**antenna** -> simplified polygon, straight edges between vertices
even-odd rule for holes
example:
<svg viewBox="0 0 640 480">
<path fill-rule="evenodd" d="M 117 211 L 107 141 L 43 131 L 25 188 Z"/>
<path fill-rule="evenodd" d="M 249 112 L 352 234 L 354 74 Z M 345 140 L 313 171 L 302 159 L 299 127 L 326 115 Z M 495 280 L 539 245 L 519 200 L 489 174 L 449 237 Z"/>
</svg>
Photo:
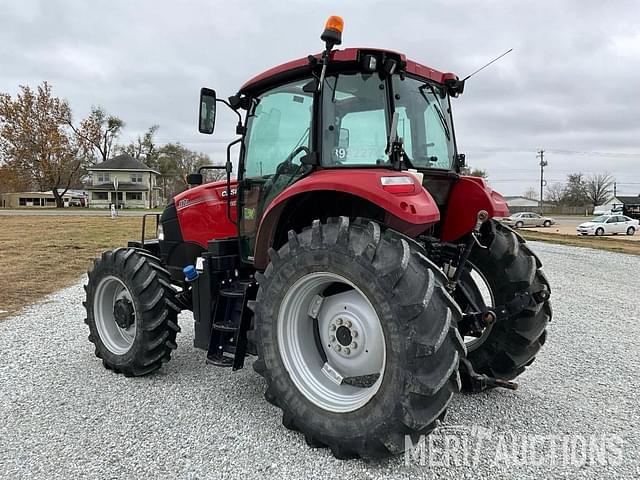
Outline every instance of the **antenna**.
<svg viewBox="0 0 640 480">
<path fill-rule="evenodd" d="M 513 48 L 511 48 L 488 63 L 478 69 L 464 78 L 461 82 L 464 82 L 474 75 L 478 73 L 484 69 L 500 59 L 512 51 L 513 51 Z"/>
</svg>

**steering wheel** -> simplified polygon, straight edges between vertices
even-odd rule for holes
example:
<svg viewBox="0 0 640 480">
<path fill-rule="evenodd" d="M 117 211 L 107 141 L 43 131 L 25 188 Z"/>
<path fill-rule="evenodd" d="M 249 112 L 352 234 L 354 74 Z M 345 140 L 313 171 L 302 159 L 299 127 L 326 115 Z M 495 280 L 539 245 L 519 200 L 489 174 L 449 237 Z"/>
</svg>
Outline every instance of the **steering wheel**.
<svg viewBox="0 0 640 480">
<path fill-rule="evenodd" d="M 302 152 L 309 154 L 311 150 L 305 146 L 299 146 L 291 152 L 291 154 L 282 162 L 276 167 L 276 171 L 274 177 L 278 176 L 282 174 L 291 173 L 290 171 L 292 164 L 293 159 Z"/>
</svg>

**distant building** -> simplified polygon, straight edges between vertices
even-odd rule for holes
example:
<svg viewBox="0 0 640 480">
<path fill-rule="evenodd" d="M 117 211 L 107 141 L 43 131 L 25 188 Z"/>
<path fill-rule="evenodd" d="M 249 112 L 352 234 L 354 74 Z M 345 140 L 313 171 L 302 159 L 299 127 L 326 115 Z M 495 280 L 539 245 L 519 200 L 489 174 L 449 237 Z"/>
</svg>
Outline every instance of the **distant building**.
<svg viewBox="0 0 640 480">
<path fill-rule="evenodd" d="M 0 207 L 5 208 L 36 207 L 47 207 L 56 208 L 55 198 L 51 190 L 44 192 L 22 192 L 6 193 L 0 194 Z M 86 197 L 83 191 L 68 190 L 62 197 L 65 207 L 81 207 L 86 206 Z"/>
<path fill-rule="evenodd" d="M 535 200 L 528 198 L 520 196 L 504 196 L 505 200 L 506 200 L 509 207 L 525 207 L 529 208 L 534 207 L 538 207 L 539 204 L 538 200 Z"/>
<path fill-rule="evenodd" d="M 122 154 L 87 169 L 91 176 L 91 181 L 86 189 L 89 193 L 89 206 L 93 208 L 109 208 L 111 204 L 116 204 L 121 208 L 153 208 L 162 204 L 157 183 L 160 173 L 154 170 L 127 154 Z M 116 188 L 115 179 L 117 179 L 117 193 Z"/>
<path fill-rule="evenodd" d="M 622 205 L 622 209 L 624 214 L 636 219 L 640 219 L 640 195 L 634 196 L 619 196 L 614 197 L 619 201 L 617 206 Z"/>
<path fill-rule="evenodd" d="M 609 201 L 601 205 L 595 206 L 593 212 L 594 215 L 598 215 L 607 214 L 617 207 L 621 207 L 622 201 L 616 197 L 612 197 Z"/>
</svg>

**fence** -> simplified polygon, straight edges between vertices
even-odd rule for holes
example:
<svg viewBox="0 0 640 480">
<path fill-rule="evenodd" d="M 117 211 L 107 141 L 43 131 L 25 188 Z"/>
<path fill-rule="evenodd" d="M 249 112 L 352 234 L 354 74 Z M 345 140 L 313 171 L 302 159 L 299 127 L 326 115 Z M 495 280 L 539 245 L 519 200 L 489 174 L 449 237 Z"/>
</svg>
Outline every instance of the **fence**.
<svg viewBox="0 0 640 480">
<path fill-rule="evenodd" d="M 589 216 L 593 214 L 593 206 L 589 205 L 585 206 L 562 206 L 545 204 L 542 213 L 546 215 L 578 215 Z M 538 206 L 534 207 L 518 206 L 509 206 L 510 213 L 527 212 L 531 212 L 540 213 L 540 209 Z"/>
</svg>

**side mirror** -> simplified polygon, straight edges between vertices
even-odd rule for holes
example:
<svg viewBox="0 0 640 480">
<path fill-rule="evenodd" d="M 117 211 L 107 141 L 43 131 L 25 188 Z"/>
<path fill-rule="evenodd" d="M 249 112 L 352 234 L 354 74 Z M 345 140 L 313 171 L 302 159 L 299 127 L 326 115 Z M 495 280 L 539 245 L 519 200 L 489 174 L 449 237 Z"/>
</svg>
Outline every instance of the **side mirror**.
<svg viewBox="0 0 640 480">
<path fill-rule="evenodd" d="M 187 184 L 191 186 L 197 186 L 202 184 L 203 182 L 203 175 L 199 173 L 192 173 L 187 175 Z"/>
<path fill-rule="evenodd" d="M 207 88 L 202 88 L 200 92 L 199 124 L 199 133 L 212 134 L 214 130 L 216 113 L 216 93 L 214 90 Z"/>
<path fill-rule="evenodd" d="M 340 128 L 338 142 L 338 148 L 344 149 L 348 149 L 349 147 L 349 141 L 350 133 L 349 129 L 345 128 Z"/>
</svg>

